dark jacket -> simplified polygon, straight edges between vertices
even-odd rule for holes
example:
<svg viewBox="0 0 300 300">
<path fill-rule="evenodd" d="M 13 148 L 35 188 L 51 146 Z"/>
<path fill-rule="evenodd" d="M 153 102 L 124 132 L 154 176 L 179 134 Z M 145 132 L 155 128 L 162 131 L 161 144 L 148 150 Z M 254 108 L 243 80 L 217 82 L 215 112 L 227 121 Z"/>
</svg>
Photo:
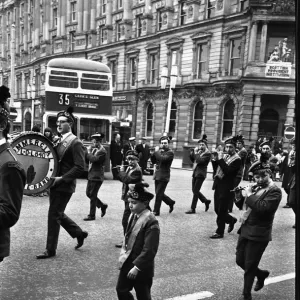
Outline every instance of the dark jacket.
<svg viewBox="0 0 300 300">
<path fill-rule="evenodd" d="M 246 238 L 250 240 L 259 241 L 272 241 L 272 229 L 274 217 L 277 210 L 282 197 L 281 189 L 274 184 L 270 189 L 260 196 L 254 195 L 247 197 L 245 201 L 246 205 L 252 209 L 252 210 L 244 224 L 241 225 L 240 232 L 241 236 Z M 240 209 L 243 204 L 243 200 L 237 202 L 236 204 Z"/>
<path fill-rule="evenodd" d="M 126 171 L 120 171 L 117 176 L 120 181 L 123 182 L 122 191 L 122 195 L 121 199 L 125 201 L 127 201 L 128 198 L 127 195 L 129 188 L 128 184 L 133 184 L 141 182 L 143 174 L 142 175 L 142 170 L 138 164 L 136 168 L 133 168 L 127 167 Z"/>
<path fill-rule="evenodd" d="M 68 148 L 64 153 L 63 157 L 59 157 L 59 171 L 57 176 L 62 176 L 63 181 L 59 184 L 50 188 L 55 190 L 64 192 L 73 193 L 75 192 L 76 182 L 76 178 L 79 178 L 83 174 L 85 163 L 85 155 L 86 151 L 81 141 L 76 137 Z M 63 143 L 59 143 L 57 147 L 63 147 Z"/>
<path fill-rule="evenodd" d="M 114 140 L 113 140 L 110 145 L 110 158 L 112 166 L 121 165 L 122 163 L 122 148 L 121 143 L 118 143 Z"/>
<path fill-rule="evenodd" d="M 122 150 L 123 158 L 123 162 L 127 164 L 128 166 L 128 162 L 126 160 L 126 153 L 130 150 L 135 150 L 136 146 L 134 144 L 134 146 L 129 142 L 125 144 L 124 145 Z"/>
<path fill-rule="evenodd" d="M 139 278 L 148 277 L 154 277 L 154 259 L 158 249 L 159 243 L 159 237 L 160 231 L 158 222 L 152 214 L 151 217 L 141 229 L 138 233 L 136 239 L 129 256 L 123 265 L 121 269 L 127 273 L 135 266 L 139 269 L 138 276 Z"/>
<path fill-rule="evenodd" d="M 11 148 L 9 143 L 5 143 L 0 146 L 0 258 L 9 256 L 10 248 L 10 230 L 9 228 L 15 225 L 19 218 L 23 196 L 24 187 L 26 182 L 26 176 L 22 165 L 17 160 L 17 156 L 14 150 Z"/>
<path fill-rule="evenodd" d="M 87 153 L 86 156 L 87 160 L 90 162 L 88 174 L 88 180 L 95 181 L 104 181 L 104 168 L 106 159 L 107 151 L 101 144 L 100 149 L 96 148 L 93 149 L 91 153 Z"/>
<path fill-rule="evenodd" d="M 156 167 L 153 179 L 155 180 L 169 182 L 170 178 L 170 169 L 172 162 L 174 158 L 174 154 L 172 150 L 169 149 L 166 151 L 162 149 L 157 150 L 159 151 L 155 151 L 151 157 L 152 164 L 156 164 Z"/>
<path fill-rule="evenodd" d="M 241 159 L 239 158 L 237 159 L 236 159 L 228 165 L 227 164 L 224 160 L 224 159 L 217 160 L 212 162 L 215 167 L 220 166 L 224 174 L 223 178 L 222 179 L 216 178 L 214 180 L 214 189 L 218 184 L 218 186 L 227 191 L 231 190 L 234 188 L 234 184 L 236 176 L 241 166 Z"/>
<path fill-rule="evenodd" d="M 148 160 L 150 157 L 150 150 L 149 145 L 145 144 L 145 148 L 143 145 L 144 144 L 138 144 L 135 149 L 139 155 L 139 164 L 142 168 L 143 170 L 146 169 Z"/>
<path fill-rule="evenodd" d="M 194 163 L 196 163 L 196 167 L 194 168 L 192 177 L 196 177 L 198 178 L 203 177 L 201 178 L 206 178 L 207 172 L 207 167 L 210 161 L 211 157 L 211 152 L 207 151 L 202 154 L 197 153 L 196 155 L 195 152 L 190 153 L 190 160 Z"/>
</svg>

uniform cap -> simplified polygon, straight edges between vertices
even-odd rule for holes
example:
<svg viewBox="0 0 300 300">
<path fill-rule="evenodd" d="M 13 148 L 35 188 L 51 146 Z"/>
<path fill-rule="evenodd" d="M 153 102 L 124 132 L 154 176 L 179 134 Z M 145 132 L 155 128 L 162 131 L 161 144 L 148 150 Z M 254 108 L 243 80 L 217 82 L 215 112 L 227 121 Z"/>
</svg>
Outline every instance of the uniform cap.
<svg viewBox="0 0 300 300">
<path fill-rule="evenodd" d="M 135 141 L 137 139 L 135 137 L 131 137 L 130 136 L 129 141 Z"/>
<path fill-rule="evenodd" d="M 72 108 L 71 106 L 66 109 L 68 110 L 65 110 L 58 112 L 57 117 L 58 118 L 61 116 L 63 116 L 67 118 L 68 120 L 69 121 L 73 123 L 74 125 L 75 123 L 75 118 L 73 114 L 73 106 Z"/>
<path fill-rule="evenodd" d="M 146 187 L 149 187 L 149 184 L 145 183 L 139 183 L 135 184 L 129 184 L 129 189 L 128 194 L 129 198 L 143 202 L 147 202 L 151 201 L 154 197 L 154 195 L 148 191 L 147 192 Z"/>
<path fill-rule="evenodd" d="M 138 160 L 139 160 L 139 156 L 137 152 L 138 151 L 132 150 L 128 150 L 126 153 L 126 158 L 132 158 Z"/>
<path fill-rule="evenodd" d="M 103 139 L 105 135 L 102 133 L 97 133 L 97 132 L 91 136 L 92 139 L 101 140 Z"/>
<path fill-rule="evenodd" d="M 205 134 L 203 134 L 202 139 L 198 140 L 198 143 L 202 142 L 206 144 L 207 147 L 207 141 L 208 143 L 207 139 L 207 135 Z"/>
</svg>

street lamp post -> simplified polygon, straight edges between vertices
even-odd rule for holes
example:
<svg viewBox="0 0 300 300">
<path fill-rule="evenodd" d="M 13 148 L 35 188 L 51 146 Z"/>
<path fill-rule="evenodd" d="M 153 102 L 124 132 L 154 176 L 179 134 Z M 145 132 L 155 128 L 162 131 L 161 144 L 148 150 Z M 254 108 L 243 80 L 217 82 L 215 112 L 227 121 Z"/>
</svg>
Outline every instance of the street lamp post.
<svg viewBox="0 0 300 300">
<path fill-rule="evenodd" d="M 177 65 L 172 65 L 171 70 L 170 79 L 169 96 L 168 100 L 167 113 L 165 127 L 165 135 L 168 135 L 169 131 L 169 127 L 171 110 L 173 93 L 173 89 L 174 89 L 176 85 L 178 69 L 177 70 Z M 161 78 L 161 88 L 164 89 L 166 88 L 168 75 L 168 68 L 166 65 L 162 67 Z"/>
</svg>

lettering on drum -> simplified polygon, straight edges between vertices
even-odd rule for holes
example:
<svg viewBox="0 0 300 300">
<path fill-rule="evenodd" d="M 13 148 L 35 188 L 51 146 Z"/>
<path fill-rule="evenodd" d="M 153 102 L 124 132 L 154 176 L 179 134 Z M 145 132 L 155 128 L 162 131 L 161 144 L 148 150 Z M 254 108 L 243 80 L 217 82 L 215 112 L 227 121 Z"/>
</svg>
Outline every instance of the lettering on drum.
<svg viewBox="0 0 300 300">
<path fill-rule="evenodd" d="M 45 190 L 51 186 L 52 182 L 51 178 L 55 176 L 58 169 L 58 163 L 57 156 L 52 144 L 44 137 L 39 134 L 26 133 L 14 140 L 12 144 L 14 150 L 18 156 L 20 161 L 24 166 L 27 178 L 24 190 L 24 194 L 30 195 L 35 193 L 39 193 Z"/>
</svg>

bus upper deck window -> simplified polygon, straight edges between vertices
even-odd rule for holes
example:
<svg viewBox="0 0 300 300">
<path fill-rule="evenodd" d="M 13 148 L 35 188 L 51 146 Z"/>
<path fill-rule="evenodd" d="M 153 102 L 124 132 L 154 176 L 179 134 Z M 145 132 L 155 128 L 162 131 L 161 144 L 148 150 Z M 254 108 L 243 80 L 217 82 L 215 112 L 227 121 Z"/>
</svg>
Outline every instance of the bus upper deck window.
<svg viewBox="0 0 300 300">
<path fill-rule="evenodd" d="M 62 71 L 51 70 L 51 72 L 49 76 L 49 85 L 51 86 L 69 88 L 78 88 L 78 76 L 76 72 L 72 72 Z"/>
<path fill-rule="evenodd" d="M 84 89 L 90 90 L 107 91 L 111 88 L 110 87 L 108 76 L 106 75 L 94 74 L 84 73 L 82 74 L 81 83 L 81 88 Z"/>
</svg>

